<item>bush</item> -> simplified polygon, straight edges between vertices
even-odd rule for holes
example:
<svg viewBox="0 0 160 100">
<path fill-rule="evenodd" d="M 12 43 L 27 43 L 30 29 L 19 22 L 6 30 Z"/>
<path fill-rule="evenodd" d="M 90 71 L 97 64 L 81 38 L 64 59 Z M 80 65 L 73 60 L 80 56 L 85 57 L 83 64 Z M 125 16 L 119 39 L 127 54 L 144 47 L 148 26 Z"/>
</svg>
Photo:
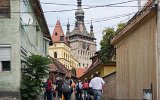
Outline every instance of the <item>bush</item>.
<svg viewBox="0 0 160 100">
<path fill-rule="evenodd" d="M 48 68 L 49 68 L 48 65 L 50 62 L 50 60 L 46 57 L 44 57 L 40 55 L 33 55 L 35 54 L 31 55 L 30 57 L 26 58 L 28 60 L 24 61 L 25 66 L 22 69 L 22 74 L 21 85 L 20 89 L 22 97 L 23 100 L 36 100 L 36 99 L 40 93 L 41 91 L 42 85 L 43 87 L 42 83 L 42 79 L 46 78 L 48 75 L 48 71 L 49 73 Z"/>
</svg>

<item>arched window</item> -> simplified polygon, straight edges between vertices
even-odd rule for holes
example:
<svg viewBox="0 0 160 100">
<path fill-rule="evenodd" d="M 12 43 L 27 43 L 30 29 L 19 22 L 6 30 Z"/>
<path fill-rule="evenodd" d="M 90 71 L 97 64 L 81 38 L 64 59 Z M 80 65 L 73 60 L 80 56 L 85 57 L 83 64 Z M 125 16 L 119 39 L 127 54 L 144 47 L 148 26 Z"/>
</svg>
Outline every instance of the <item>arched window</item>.
<svg viewBox="0 0 160 100">
<path fill-rule="evenodd" d="M 55 32 L 55 36 L 57 36 L 57 32 Z"/>
<path fill-rule="evenodd" d="M 67 59 L 67 53 L 66 55 L 66 61 Z"/>
<path fill-rule="evenodd" d="M 54 58 L 57 58 L 57 52 L 54 52 Z"/>
</svg>

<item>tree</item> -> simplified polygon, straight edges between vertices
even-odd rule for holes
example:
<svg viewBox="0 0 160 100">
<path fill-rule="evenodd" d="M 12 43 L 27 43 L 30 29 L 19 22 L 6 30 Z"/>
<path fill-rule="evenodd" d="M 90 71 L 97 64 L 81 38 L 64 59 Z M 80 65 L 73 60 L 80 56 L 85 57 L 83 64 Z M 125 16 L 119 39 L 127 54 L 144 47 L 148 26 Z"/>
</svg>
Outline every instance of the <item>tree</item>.
<svg viewBox="0 0 160 100">
<path fill-rule="evenodd" d="M 121 23 L 117 26 L 117 30 L 115 32 L 114 28 L 110 28 L 110 27 L 104 29 L 103 32 L 104 35 L 103 38 L 100 43 L 101 47 L 101 48 L 100 52 L 99 50 L 100 58 L 103 64 L 109 63 L 110 62 L 114 60 L 115 60 L 116 52 L 116 51 L 113 45 L 111 45 L 111 38 L 112 40 L 114 36 L 121 30 L 125 27 L 125 23 Z"/>
<path fill-rule="evenodd" d="M 116 33 L 120 32 L 126 25 L 126 23 L 119 23 L 117 27 Z"/>
<path fill-rule="evenodd" d="M 31 57 L 25 58 L 28 60 L 23 63 L 25 63 L 25 67 L 22 70 L 22 75 L 21 84 L 20 91 L 21 89 L 22 99 L 25 100 L 36 100 L 37 97 L 41 91 L 43 85 L 42 84 L 42 80 L 48 76 L 48 74 L 49 70 L 48 72 L 49 67 L 47 66 L 50 62 L 50 60 L 46 57 L 44 57 L 40 55 L 34 55 L 34 54 L 30 56 Z"/>
</svg>

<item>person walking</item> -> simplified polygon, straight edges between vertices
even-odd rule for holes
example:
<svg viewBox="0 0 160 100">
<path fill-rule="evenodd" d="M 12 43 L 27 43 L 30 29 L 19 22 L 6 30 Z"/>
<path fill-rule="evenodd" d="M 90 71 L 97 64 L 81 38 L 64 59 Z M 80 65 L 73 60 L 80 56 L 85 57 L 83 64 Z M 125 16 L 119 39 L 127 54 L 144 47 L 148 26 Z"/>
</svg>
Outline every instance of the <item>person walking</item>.
<svg viewBox="0 0 160 100">
<path fill-rule="evenodd" d="M 43 92 L 43 99 L 46 100 L 47 98 L 46 90 L 47 86 L 47 82 L 45 81 L 43 81 L 43 90 L 42 88 Z"/>
<path fill-rule="evenodd" d="M 83 86 L 81 81 L 79 79 L 78 82 L 76 84 L 76 100 L 82 100 L 82 88 Z"/>
<path fill-rule="evenodd" d="M 63 83 L 62 79 L 58 77 L 56 83 L 56 90 L 58 93 L 58 100 L 61 100 L 62 98 L 62 92 L 63 88 L 62 90 Z"/>
<path fill-rule="evenodd" d="M 47 78 L 46 86 L 46 90 L 47 100 L 52 100 L 52 83 L 49 78 L 48 80 Z"/>
<path fill-rule="evenodd" d="M 75 86 L 76 88 L 75 84 L 76 85 L 74 81 L 72 79 L 71 82 L 72 80 L 71 89 L 71 100 L 75 100 Z"/>
<path fill-rule="evenodd" d="M 83 85 L 82 89 L 83 87 L 84 100 L 88 100 L 88 94 L 89 88 L 89 84 L 87 80 L 87 78 L 85 78 L 82 84 Z"/>
<path fill-rule="evenodd" d="M 66 100 L 70 100 L 71 94 L 71 84 L 72 84 L 70 79 L 68 75 L 66 75 L 64 80 L 63 83 L 63 91 L 64 99 Z"/>
<path fill-rule="evenodd" d="M 99 78 L 99 73 L 95 73 L 94 76 L 93 80 L 92 78 L 89 84 L 89 88 L 90 86 L 93 90 L 94 100 L 101 100 L 102 96 L 103 87 L 105 83 L 103 79 L 100 77 Z"/>
</svg>

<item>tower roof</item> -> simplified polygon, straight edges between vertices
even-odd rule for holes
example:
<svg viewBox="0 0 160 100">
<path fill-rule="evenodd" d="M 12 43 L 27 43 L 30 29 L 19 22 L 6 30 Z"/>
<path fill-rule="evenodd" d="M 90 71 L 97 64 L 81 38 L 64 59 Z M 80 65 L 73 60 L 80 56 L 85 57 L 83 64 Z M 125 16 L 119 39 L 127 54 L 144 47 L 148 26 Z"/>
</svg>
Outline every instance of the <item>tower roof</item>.
<svg viewBox="0 0 160 100">
<path fill-rule="evenodd" d="M 67 44 L 68 44 L 67 41 L 67 40 L 64 34 L 61 24 L 59 20 L 57 20 L 54 30 L 52 34 L 52 41 L 55 43 L 59 42 L 63 42 Z"/>
<path fill-rule="evenodd" d="M 67 37 L 69 37 L 75 35 L 79 35 L 94 39 L 95 39 L 93 32 L 91 33 L 93 34 L 88 33 L 86 29 L 86 27 L 84 23 L 84 12 L 82 8 L 82 4 L 81 6 L 82 1 L 81 0 L 77 0 L 77 9 L 75 13 L 75 19 L 76 17 L 75 25 L 74 29 L 69 33 L 67 33 Z"/>
<path fill-rule="evenodd" d="M 86 29 L 85 24 L 82 22 L 77 22 L 78 26 L 77 24 L 77 28 L 76 25 L 73 30 L 72 29 L 71 33 L 66 37 L 76 35 L 80 35 L 91 38 L 95 39 L 94 35 L 92 35 L 89 33 L 88 32 Z"/>
</svg>

